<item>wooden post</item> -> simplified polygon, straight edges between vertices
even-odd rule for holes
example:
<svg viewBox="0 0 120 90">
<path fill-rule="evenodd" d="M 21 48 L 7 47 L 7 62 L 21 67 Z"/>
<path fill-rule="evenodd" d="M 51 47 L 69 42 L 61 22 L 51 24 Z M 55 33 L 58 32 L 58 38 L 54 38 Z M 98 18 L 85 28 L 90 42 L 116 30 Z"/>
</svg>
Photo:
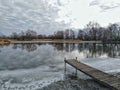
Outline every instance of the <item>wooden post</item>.
<svg viewBox="0 0 120 90">
<path fill-rule="evenodd" d="M 65 71 L 66 73 L 66 60 L 65 62 L 66 58 L 64 58 L 64 63 Z"/>
<path fill-rule="evenodd" d="M 77 67 L 76 70 L 75 74 L 77 77 Z M 76 59 L 77 61 L 77 56 Z"/>
</svg>

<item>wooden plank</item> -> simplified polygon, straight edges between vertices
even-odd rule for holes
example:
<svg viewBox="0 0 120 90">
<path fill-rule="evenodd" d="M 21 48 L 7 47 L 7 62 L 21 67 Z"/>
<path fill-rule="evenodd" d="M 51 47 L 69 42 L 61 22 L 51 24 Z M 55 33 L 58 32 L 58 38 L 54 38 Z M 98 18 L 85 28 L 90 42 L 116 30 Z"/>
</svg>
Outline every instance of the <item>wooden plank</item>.
<svg viewBox="0 0 120 90">
<path fill-rule="evenodd" d="M 67 63 L 80 71 L 91 77 L 100 83 L 114 90 L 120 90 L 120 79 L 114 76 L 109 74 L 96 69 L 87 65 L 77 61 L 78 60 L 71 59 L 67 59 L 69 60 L 65 60 L 65 63 Z"/>
</svg>

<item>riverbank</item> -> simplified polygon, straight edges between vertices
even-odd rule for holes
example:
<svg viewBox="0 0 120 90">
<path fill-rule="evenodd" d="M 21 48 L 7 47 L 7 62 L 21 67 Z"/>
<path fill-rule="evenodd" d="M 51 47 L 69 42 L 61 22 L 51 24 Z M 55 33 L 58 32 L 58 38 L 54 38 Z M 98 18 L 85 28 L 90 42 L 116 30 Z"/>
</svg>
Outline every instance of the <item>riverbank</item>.
<svg viewBox="0 0 120 90">
<path fill-rule="evenodd" d="M 88 41 L 74 40 L 64 40 L 54 39 L 56 40 L 48 39 L 39 39 L 41 40 L 37 40 L 25 41 L 21 41 L 11 40 L 11 43 L 14 44 L 22 44 L 29 43 L 27 44 L 34 43 L 101 43 L 101 41 Z"/>
</svg>

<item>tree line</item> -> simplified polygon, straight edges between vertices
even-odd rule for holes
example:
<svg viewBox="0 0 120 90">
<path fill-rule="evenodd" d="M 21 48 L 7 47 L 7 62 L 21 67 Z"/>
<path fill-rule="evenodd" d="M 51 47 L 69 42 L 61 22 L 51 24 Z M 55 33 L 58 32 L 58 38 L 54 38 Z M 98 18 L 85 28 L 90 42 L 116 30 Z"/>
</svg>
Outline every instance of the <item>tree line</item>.
<svg viewBox="0 0 120 90">
<path fill-rule="evenodd" d="M 12 39 L 21 40 L 26 40 L 41 39 L 68 39 L 75 40 L 73 39 L 85 40 L 89 40 L 87 41 L 94 40 L 109 41 L 120 41 L 120 25 L 115 23 L 116 24 L 110 24 L 106 27 L 101 27 L 98 23 L 94 22 L 89 22 L 83 29 L 79 29 L 77 32 L 71 29 L 61 30 L 55 32 L 51 35 L 47 35 L 39 34 L 33 30 L 28 30 L 24 32 L 23 31 L 20 33 L 15 33 L 17 32 L 11 33 L 13 34 L 9 37 Z"/>
</svg>

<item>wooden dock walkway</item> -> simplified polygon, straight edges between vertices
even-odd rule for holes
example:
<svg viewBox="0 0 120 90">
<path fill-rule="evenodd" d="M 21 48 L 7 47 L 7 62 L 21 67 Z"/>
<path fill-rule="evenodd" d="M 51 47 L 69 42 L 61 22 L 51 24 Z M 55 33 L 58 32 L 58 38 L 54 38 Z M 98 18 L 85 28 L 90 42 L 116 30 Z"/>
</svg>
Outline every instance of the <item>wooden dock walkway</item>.
<svg viewBox="0 0 120 90">
<path fill-rule="evenodd" d="M 74 67 L 74 69 L 75 67 L 77 71 L 78 70 L 93 78 L 95 80 L 101 84 L 106 86 L 110 88 L 111 89 L 116 90 L 120 90 L 120 79 L 114 76 L 101 71 L 87 65 L 77 61 L 78 60 L 72 59 L 70 59 L 66 60 L 65 58 L 65 66 L 66 64 L 66 63 Z M 66 69 L 66 66 L 65 67 Z"/>
</svg>

